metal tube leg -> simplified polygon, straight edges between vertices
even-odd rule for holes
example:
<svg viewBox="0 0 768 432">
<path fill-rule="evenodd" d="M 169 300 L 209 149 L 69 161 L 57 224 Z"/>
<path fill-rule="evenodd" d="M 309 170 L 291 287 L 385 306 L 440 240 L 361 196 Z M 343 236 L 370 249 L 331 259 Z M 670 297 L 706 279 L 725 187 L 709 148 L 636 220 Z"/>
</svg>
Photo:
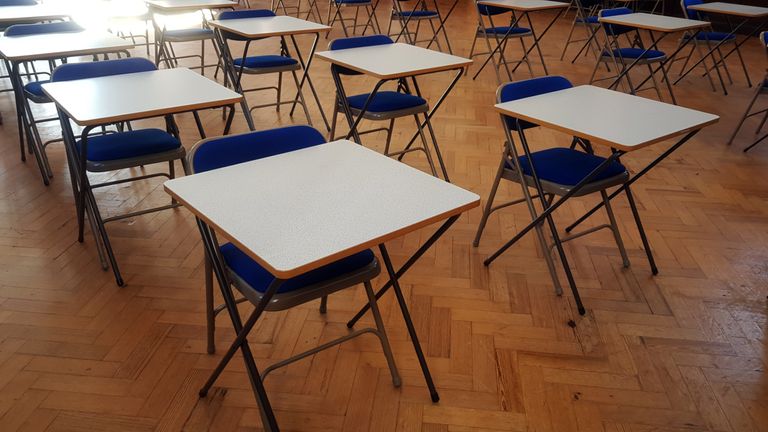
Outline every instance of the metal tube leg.
<svg viewBox="0 0 768 432">
<path fill-rule="evenodd" d="M 642 222 L 638 211 L 630 188 L 627 185 L 625 192 L 637 226 L 649 263 L 653 275 L 657 275 L 658 271 L 646 234 L 643 228 Z"/>
<path fill-rule="evenodd" d="M 205 291 L 206 309 L 207 350 L 207 354 L 211 354 L 215 353 L 215 319 L 216 315 L 214 310 L 213 279 L 213 272 L 210 258 L 207 251 L 205 251 L 204 266 Z"/>
<path fill-rule="evenodd" d="M 380 312 L 378 308 L 377 301 L 372 288 L 370 281 L 366 281 L 364 284 L 365 291 L 367 295 L 372 314 L 377 328 L 377 336 L 379 337 L 392 378 L 393 384 L 396 388 L 401 386 L 401 380 L 389 342 Z"/>
<path fill-rule="evenodd" d="M 602 189 L 600 192 L 602 200 L 603 200 L 610 223 L 612 232 L 613 232 L 616 243 L 621 255 L 624 267 L 627 268 L 631 265 L 627 254 L 625 246 L 621 237 L 614 213 L 606 192 Z"/>
<path fill-rule="evenodd" d="M 763 90 L 762 86 L 756 86 L 753 96 L 748 105 L 741 119 L 736 127 L 733 132 L 727 144 L 730 145 L 732 144 L 736 136 L 746 120 L 749 116 L 749 114 L 757 99 Z M 764 79 L 768 79 L 768 73 Z"/>
<path fill-rule="evenodd" d="M 321 302 L 320 305 L 319 310 L 321 314 L 325 314 L 327 311 L 327 304 L 328 296 L 326 295 L 321 298 Z"/>
<path fill-rule="evenodd" d="M 439 401 L 439 395 L 432 378 L 414 326 L 404 297 L 399 284 L 398 278 L 393 267 L 385 245 L 381 244 L 379 249 L 386 268 L 402 314 L 418 359 L 428 388 L 430 393 L 431 400 L 435 403 Z"/>
<path fill-rule="evenodd" d="M 474 248 L 479 246 L 479 242 L 491 212 L 494 199 L 498 189 L 506 163 L 506 150 L 502 156 L 500 164 L 485 206 L 473 243 Z"/>
</svg>

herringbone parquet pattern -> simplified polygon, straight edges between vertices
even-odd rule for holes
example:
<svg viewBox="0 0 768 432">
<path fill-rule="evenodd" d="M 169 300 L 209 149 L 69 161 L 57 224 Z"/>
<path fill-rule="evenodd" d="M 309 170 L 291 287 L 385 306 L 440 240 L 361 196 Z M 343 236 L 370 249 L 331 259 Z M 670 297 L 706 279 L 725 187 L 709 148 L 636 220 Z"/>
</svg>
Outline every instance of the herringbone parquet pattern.
<svg viewBox="0 0 768 432">
<path fill-rule="evenodd" d="M 745 130 L 731 149 L 724 144 L 750 92 L 734 64 L 732 95 L 712 93 L 705 80 L 694 76 L 675 88 L 683 105 L 720 114 L 723 120 L 698 136 L 634 187 L 662 273 L 652 278 L 625 200 L 617 200 L 617 212 L 633 266 L 625 270 L 607 232 L 571 242 L 567 249 L 589 313 L 580 318 L 569 295 L 557 298 L 531 235 L 487 269 L 481 259 L 527 223 L 525 208 L 507 208 L 491 218 L 479 249 L 471 246 L 480 210 L 465 215 L 404 279 L 404 288 L 443 400 L 431 404 L 398 309 L 389 295 L 381 305 L 403 379 L 402 389 L 393 388 L 377 341 L 367 336 L 276 372 L 265 381 L 280 424 L 287 431 L 398 431 L 402 432 L 563 431 L 647 432 L 654 431 L 768 431 L 767 319 L 768 269 L 768 144 L 744 156 L 740 151 L 752 134 Z M 33 165 L 19 163 L 12 100 L 7 93 L 0 97 L 0 108 L 7 121 L 1 130 L 0 189 L 0 431 L 253 431 L 260 430 L 259 414 L 239 357 L 232 362 L 207 399 L 199 399 L 196 392 L 220 357 L 205 354 L 201 244 L 191 216 L 181 208 L 108 225 L 128 286 L 118 289 L 109 273 L 100 270 L 92 236 L 78 244 L 74 209 L 61 145 L 49 148 L 56 178 L 44 188 Z M 497 82 L 489 69 L 476 81 L 464 78 L 435 120 L 454 182 L 486 197 L 498 162 L 503 136 L 491 107 Z M 319 314 L 316 304 L 266 316 L 249 339 L 261 367 L 347 332 L 344 323 L 365 300 L 361 288 L 332 295 L 327 315 Z M 97 200 L 107 214 L 167 201 L 158 181 L 98 191 Z M 553 71 L 583 84 L 591 71 L 591 58 L 573 64 L 557 61 L 568 27 L 563 19 L 543 41 L 545 55 Z M 464 1 L 448 26 L 457 53 L 468 54 L 475 18 L 470 1 Z M 400 263 L 429 235 L 425 232 L 404 237 L 388 246 Z M 332 85 L 326 64 L 317 60 L 312 69 L 326 108 L 332 104 Z M 254 114 L 259 129 L 292 122 L 287 112 L 264 109 Z M 592 197 L 572 201 L 556 214 L 561 227 L 593 204 Z M 542 129 L 531 136 L 536 147 L 566 144 L 568 138 Z M 667 145 L 660 145 L 630 155 L 625 162 L 636 171 Z M 756 43 L 749 43 L 747 56 L 754 78 L 762 74 L 765 59 Z M 431 98 L 437 97 L 450 78 L 439 75 L 421 80 Z M 188 148 L 197 138 L 191 115 L 179 118 Z M 222 129 L 220 111 L 201 113 L 211 135 Z M 234 336 L 221 316 L 217 336 L 220 352 Z M 517 187 L 503 185 L 499 198 L 520 196 Z M 394 141 L 410 136 L 412 125 L 403 124 Z M 409 156 L 405 161 L 425 169 L 422 156 Z M 382 136 L 367 136 L 367 146 L 381 146 Z M 58 127 L 49 124 L 44 134 L 55 137 Z M 379 11 L 384 24 L 388 4 L 383 2 Z M 236 119 L 236 131 L 246 130 L 242 118 Z M 357 78 L 359 90 L 372 82 Z"/>
</svg>

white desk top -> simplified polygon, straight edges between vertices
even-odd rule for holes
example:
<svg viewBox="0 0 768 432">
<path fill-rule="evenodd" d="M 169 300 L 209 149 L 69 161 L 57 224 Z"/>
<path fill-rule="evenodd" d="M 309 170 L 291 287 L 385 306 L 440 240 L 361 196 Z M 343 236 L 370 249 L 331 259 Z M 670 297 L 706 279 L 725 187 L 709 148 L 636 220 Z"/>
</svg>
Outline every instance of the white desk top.
<svg viewBox="0 0 768 432">
<path fill-rule="evenodd" d="M 330 31 L 332 27 L 288 16 L 276 16 L 272 17 L 252 18 L 207 21 L 209 25 L 248 38 L 267 37 L 285 35 L 293 35 L 326 32 Z"/>
<path fill-rule="evenodd" d="M 483 0 L 478 2 L 480 5 L 497 7 L 505 9 L 520 11 L 532 11 L 564 8 L 569 7 L 569 3 L 559 2 L 547 0 Z"/>
<path fill-rule="evenodd" d="M 133 44 L 128 40 L 117 37 L 107 32 L 84 31 L 71 33 L 57 33 L 12 37 L 0 37 L 0 55 L 12 62 L 44 60 L 104 53 L 133 48 Z"/>
<path fill-rule="evenodd" d="M 199 74 L 184 68 L 178 68 L 63 82 L 49 83 L 43 85 L 44 92 L 64 110 L 73 121 L 82 126 L 95 125 L 146 118 L 200 109 L 218 107 L 239 102 L 242 96 Z"/>
<path fill-rule="evenodd" d="M 636 28 L 656 31 L 669 33 L 689 30 L 709 27 L 711 23 L 705 21 L 686 19 L 646 13 L 632 13 L 622 15 L 606 17 L 600 17 L 599 21 L 603 23 L 621 25 Z"/>
<path fill-rule="evenodd" d="M 158 10 L 168 12 L 191 11 L 210 9 L 233 8 L 238 7 L 238 2 L 227 0 L 147 0 L 146 2 L 149 7 Z"/>
<path fill-rule="evenodd" d="M 368 75 L 381 79 L 392 79 L 450 70 L 468 66 L 472 64 L 472 60 L 403 43 L 390 44 L 331 51 L 316 52 L 317 57 L 337 65 Z"/>
<path fill-rule="evenodd" d="M 167 181 L 164 189 L 196 215 L 277 277 L 289 278 L 443 220 L 479 205 L 479 196 L 349 141 L 338 141 L 306 149 Z"/>
<path fill-rule="evenodd" d="M 43 5 L 39 4 L 30 6 L 6 6 L 0 7 L 0 24 L 7 25 L 13 23 L 30 23 L 67 18 L 69 16 L 62 8 L 55 8 L 48 5 Z"/>
<path fill-rule="evenodd" d="M 704 12 L 738 16 L 752 18 L 764 17 L 768 16 L 768 8 L 755 6 L 718 2 L 714 2 L 708 3 L 688 6 L 689 9 Z"/>
<path fill-rule="evenodd" d="M 605 145 L 625 151 L 631 151 L 672 138 L 717 122 L 720 118 L 715 115 L 594 86 L 586 85 L 495 105 L 498 112 L 589 140 L 595 144 Z"/>
</svg>

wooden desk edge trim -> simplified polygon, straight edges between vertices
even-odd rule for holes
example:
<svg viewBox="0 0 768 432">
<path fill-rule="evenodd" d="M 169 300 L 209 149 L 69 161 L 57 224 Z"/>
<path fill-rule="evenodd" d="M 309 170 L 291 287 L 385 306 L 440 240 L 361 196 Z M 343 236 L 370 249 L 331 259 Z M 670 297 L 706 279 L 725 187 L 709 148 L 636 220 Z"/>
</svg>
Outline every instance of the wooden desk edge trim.
<svg viewBox="0 0 768 432">
<path fill-rule="evenodd" d="M 557 2 L 561 4 L 554 5 L 540 6 L 533 7 L 515 6 L 506 4 L 502 4 L 491 1 L 479 1 L 478 4 L 488 6 L 498 7 L 498 8 L 517 11 L 520 12 L 533 12 L 547 10 L 567 8 L 570 7 L 570 3 Z"/>
<path fill-rule="evenodd" d="M 702 21 L 700 24 L 681 27 L 676 28 L 672 29 L 655 26 L 648 25 L 644 25 L 633 23 L 618 22 L 614 22 L 610 19 L 613 17 L 607 17 L 605 18 L 599 18 L 599 22 L 609 24 L 618 25 L 640 29 L 645 30 L 649 30 L 667 33 L 673 33 L 690 30 L 703 28 L 707 27 L 711 25 L 711 23 L 705 22 Z"/>
<path fill-rule="evenodd" d="M 326 265 L 348 256 L 379 245 L 435 223 L 463 213 L 480 205 L 480 196 L 476 200 L 455 209 L 445 212 L 423 221 L 400 229 L 396 231 L 369 241 L 363 244 L 346 249 L 324 258 L 287 271 L 278 270 L 253 253 L 246 247 L 231 235 L 209 219 L 191 208 L 187 202 L 163 184 L 164 190 L 184 206 L 191 213 L 202 220 L 229 241 L 234 244 L 243 252 L 266 269 L 274 276 L 283 280 L 298 276 Z"/>
<path fill-rule="evenodd" d="M 716 14 L 735 16 L 750 18 L 757 18 L 768 17 L 768 11 L 756 14 L 742 13 L 735 11 L 728 11 L 720 9 L 715 9 L 707 7 L 707 2 L 699 5 L 694 5 L 688 6 L 688 10 L 689 9 Z"/>
<path fill-rule="evenodd" d="M 577 133 L 564 127 L 527 116 L 519 114 L 512 114 L 502 108 L 494 106 L 494 109 L 500 114 L 511 117 L 516 117 L 534 124 L 561 132 L 568 135 L 586 139 L 593 143 L 621 150 L 627 152 L 635 151 L 646 147 L 690 132 L 695 130 L 699 130 L 718 122 L 721 116 L 713 115 L 716 117 L 709 121 L 659 137 L 655 139 L 632 146 L 623 145 L 609 141 L 583 133 Z"/>
<path fill-rule="evenodd" d="M 256 35 L 238 31 L 230 28 L 226 28 L 220 23 L 209 21 L 208 24 L 221 30 L 239 35 L 240 36 L 248 38 L 262 38 L 293 35 L 313 34 L 326 33 L 330 32 L 333 28 L 326 26 L 319 28 L 302 30 L 265 33 Z"/>
<path fill-rule="evenodd" d="M 362 69 L 334 59 L 333 60 L 324 56 L 320 53 L 316 53 L 315 56 L 334 65 L 344 67 L 353 70 L 362 74 L 376 78 L 380 80 L 389 80 L 401 78 L 405 78 L 413 76 L 417 76 L 459 69 L 463 69 L 472 65 L 473 61 L 471 59 L 467 59 L 467 61 L 442 67 L 438 67 L 421 70 L 416 73 L 412 72 L 407 72 L 387 75 L 383 75 Z"/>
<path fill-rule="evenodd" d="M 107 48 L 84 49 L 57 53 L 55 55 L 51 55 L 51 53 L 28 56 L 24 56 L 8 57 L 4 54 L 1 56 L 11 62 L 40 61 L 68 57 L 85 56 L 93 54 L 104 54 L 116 52 L 122 50 L 127 50 L 137 48 L 132 42 L 125 42 L 128 44 L 124 46 L 115 46 Z"/>
<path fill-rule="evenodd" d="M 122 116 L 114 116 L 91 121 L 78 121 L 70 112 L 59 105 L 43 87 L 44 93 L 61 109 L 65 112 L 70 119 L 80 126 L 96 126 L 125 121 L 134 121 L 151 118 L 184 113 L 198 110 L 216 108 L 240 102 L 243 96 L 238 95 L 238 97 L 229 99 L 197 104 L 180 106 L 169 109 L 158 109 Z"/>
</svg>

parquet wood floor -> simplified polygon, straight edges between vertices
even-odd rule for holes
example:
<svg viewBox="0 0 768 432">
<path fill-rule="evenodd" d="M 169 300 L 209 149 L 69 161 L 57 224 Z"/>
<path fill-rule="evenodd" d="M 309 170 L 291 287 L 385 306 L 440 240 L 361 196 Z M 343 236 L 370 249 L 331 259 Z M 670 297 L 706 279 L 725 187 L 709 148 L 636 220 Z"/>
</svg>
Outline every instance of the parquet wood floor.
<svg viewBox="0 0 768 432">
<path fill-rule="evenodd" d="M 768 144 L 742 155 L 756 123 L 750 122 L 733 147 L 724 145 L 750 94 L 736 64 L 731 64 L 735 82 L 728 97 L 712 92 L 703 78 L 690 78 L 675 88 L 682 104 L 722 115 L 721 122 L 703 132 L 634 187 L 661 271 L 652 278 L 625 200 L 616 201 L 618 216 L 633 266 L 626 270 L 607 232 L 568 243 L 567 249 L 589 313 L 580 318 L 569 294 L 557 298 L 531 235 L 486 269 L 481 260 L 528 221 L 525 208 L 507 208 L 491 218 L 480 248 L 470 246 L 481 212 L 471 211 L 417 264 L 402 282 L 443 400 L 431 404 L 402 320 L 392 298 L 385 297 L 381 305 L 403 379 L 402 389 L 393 388 L 377 341 L 368 336 L 322 353 L 273 374 L 265 381 L 280 424 L 287 431 L 391 431 L 408 432 L 553 431 L 658 432 L 705 431 L 768 431 L 767 315 L 768 273 Z M 61 145 L 49 148 L 55 176 L 50 187 L 43 186 L 32 162 L 20 163 L 14 122 L 7 121 L 0 130 L 0 368 L 0 431 L 258 431 L 260 419 L 239 356 L 227 369 L 208 398 L 199 400 L 196 391 L 220 357 L 205 354 L 202 250 L 192 217 L 183 208 L 109 224 L 108 228 L 128 286 L 117 288 L 110 273 L 101 271 L 91 236 L 77 243 L 75 214 Z M 486 197 L 500 156 L 503 135 L 491 107 L 497 85 L 489 69 L 476 81 L 464 77 L 434 121 L 454 182 Z M 265 316 L 250 338 L 258 363 L 263 366 L 345 333 L 344 323 L 365 300 L 361 288 L 334 294 L 324 317 L 315 304 Z M 98 191 L 97 199 L 107 215 L 167 200 L 159 180 Z M 558 60 L 569 23 L 562 19 L 542 43 L 551 70 L 584 84 L 591 71 L 591 58 L 573 64 Z M 476 17 L 469 1 L 463 1 L 448 26 L 457 53 L 468 54 Z M 259 128 L 304 121 L 302 116 L 262 108 L 254 115 Z M 317 60 L 312 70 L 326 108 L 332 104 L 332 85 L 327 64 Z M 427 237 L 424 231 L 390 243 L 395 262 L 401 262 Z M 556 214 L 561 226 L 591 206 L 593 197 L 571 201 Z M 755 40 L 747 44 L 746 55 L 754 79 L 766 69 L 763 53 Z M 664 144 L 631 154 L 624 163 L 636 171 L 668 145 Z M 567 137 L 543 130 L 531 133 L 536 148 L 567 143 Z M 447 74 L 421 79 L 429 98 L 436 98 L 449 80 Z M 187 148 L 198 139 L 191 116 L 179 117 Z M 224 126 L 218 110 L 201 113 L 210 135 Z M 221 351 L 234 335 L 221 316 L 217 340 Z M 8 93 L 0 95 L 0 109 L 7 120 L 15 116 Z M 503 185 L 500 198 L 519 196 L 519 188 Z M 402 124 L 394 141 L 410 136 L 412 125 Z M 426 169 L 422 156 L 409 156 L 407 162 Z M 381 135 L 365 138 L 366 145 L 379 148 Z M 356 77 L 353 89 L 372 85 L 370 80 Z M 386 24 L 387 2 L 381 2 L 380 19 Z M 46 136 L 56 136 L 54 124 L 43 127 Z M 235 131 L 246 130 L 242 118 L 236 119 Z M 274 42 L 261 42 L 260 49 L 275 48 Z M 550 18 L 546 14 L 535 18 L 540 25 Z M 100 176 L 124 177 L 128 172 Z"/>
</svg>

